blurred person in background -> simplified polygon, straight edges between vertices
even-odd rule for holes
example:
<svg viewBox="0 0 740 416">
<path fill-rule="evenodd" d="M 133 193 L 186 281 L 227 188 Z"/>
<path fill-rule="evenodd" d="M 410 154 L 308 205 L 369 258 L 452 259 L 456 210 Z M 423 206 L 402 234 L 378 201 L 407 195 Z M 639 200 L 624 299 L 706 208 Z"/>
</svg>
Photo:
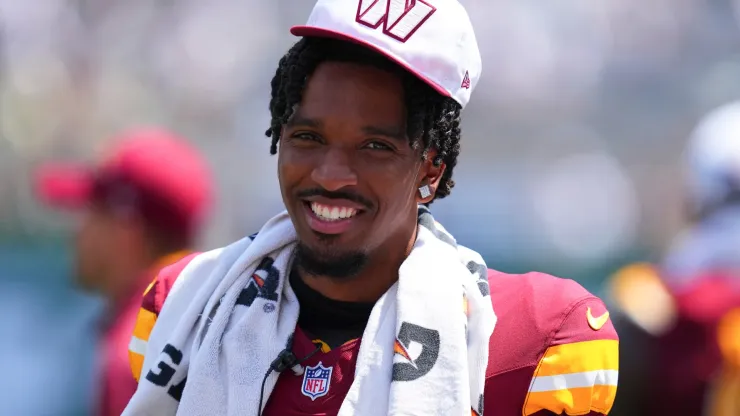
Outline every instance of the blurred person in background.
<svg viewBox="0 0 740 416">
<path fill-rule="evenodd" d="M 102 162 L 96 166 L 53 164 L 42 166 L 38 173 L 37 192 L 44 202 L 56 207 L 78 210 L 84 214 L 76 236 L 76 274 L 80 288 L 102 295 L 107 301 L 107 310 L 102 325 L 101 382 L 96 414 L 103 416 L 120 415 L 136 388 L 136 381 L 130 373 L 128 350 L 142 294 L 153 281 L 159 269 L 186 256 L 191 249 L 211 199 L 210 171 L 200 154 L 184 140 L 167 131 L 156 129 L 141 129 L 126 132 L 117 137 Z"/>
<path fill-rule="evenodd" d="M 707 400 L 708 414 L 712 416 L 736 416 L 740 414 L 740 306 L 726 314 L 721 320 L 718 327 L 718 338 L 721 355 L 723 360 L 721 370 L 713 381 Z"/>
<path fill-rule="evenodd" d="M 658 265 L 643 263 L 626 266 L 612 277 L 610 284 L 611 296 L 614 302 L 615 324 L 622 335 L 623 351 L 620 395 L 615 406 L 615 414 L 648 415 L 724 416 L 740 414 L 740 378 L 738 356 L 740 337 L 740 224 L 740 100 L 720 107 L 707 114 L 695 129 L 686 150 L 688 182 L 688 207 L 690 226 L 676 238 L 662 263 Z"/>
<path fill-rule="evenodd" d="M 292 27 L 292 34 L 301 37 L 280 60 L 271 85 L 270 154 L 276 154 L 280 188 L 286 210 L 269 221 L 256 233 L 224 248 L 192 255 L 163 270 L 143 302 L 132 345 L 146 345 L 146 352 L 131 361 L 140 384 L 124 415 L 158 414 L 333 415 L 419 414 L 443 415 L 498 415 L 607 414 L 613 403 L 618 375 L 618 339 L 603 303 L 575 282 L 539 273 L 512 275 L 490 270 L 478 253 L 462 246 L 435 220 L 427 206 L 451 193 L 461 140 L 461 116 L 482 71 L 477 41 L 465 9 L 455 0 L 408 3 L 337 0 L 318 0 L 306 26 Z"/>
</svg>

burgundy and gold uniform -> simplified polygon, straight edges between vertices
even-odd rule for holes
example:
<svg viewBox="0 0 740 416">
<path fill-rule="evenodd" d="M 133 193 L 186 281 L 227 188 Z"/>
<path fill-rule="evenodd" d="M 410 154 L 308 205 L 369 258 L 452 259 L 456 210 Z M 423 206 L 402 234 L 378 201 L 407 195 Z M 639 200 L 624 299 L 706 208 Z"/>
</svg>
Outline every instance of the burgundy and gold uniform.
<svg viewBox="0 0 740 416">
<path fill-rule="evenodd" d="M 581 415 L 607 415 L 614 401 L 618 374 L 618 338 L 604 304 L 575 282 L 537 273 L 511 275 L 489 270 L 489 278 L 493 307 L 498 317 L 498 323 L 491 338 L 484 407 L 488 415 L 537 415 L 558 414 Z M 354 304 L 327 299 L 292 277 L 291 284 L 302 306 L 302 311 L 294 336 L 292 349 L 296 358 L 309 357 L 303 363 L 307 373 L 297 375 L 290 371 L 283 372 L 269 398 L 263 416 L 328 415 L 337 413 L 354 378 L 354 370 L 365 322 L 372 308 L 372 304 Z M 134 375 L 140 377 L 146 343 L 168 292 L 179 274 L 193 257 L 189 257 L 164 270 L 146 293 L 131 345 L 131 362 Z M 308 371 L 325 371 L 330 368 L 328 381 L 305 378 Z M 318 389 L 306 388 L 305 382 L 327 382 L 328 386 Z M 309 393 L 316 390 L 326 392 L 317 397 Z"/>
<path fill-rule="evenodd" d="M 625 372 L 625 385 L 638 387 L 624 396 L 625 403 L 619 403 L 617 407 L 642 415 L 696 415 L 719 416 L 737 414 L 740 409 L 740 340 L 740 288 L 736 271 L 715 269 L 682 275 L 681 279 L 663 274 L 658 266 L 642 263 L 623 267 L 611 280 L 612 292 L 615 299 L 615 311 L 627 318 L 619 321 L 620 331 L 624 330 L 629 349 L 635 356 L 631 368 L 639 368 L 640 372 Z M 648 397 L 670 397 L 672 400 L 649 400 Z M 645 386 L 638 386 L 643 378 Z"/>
</svg>

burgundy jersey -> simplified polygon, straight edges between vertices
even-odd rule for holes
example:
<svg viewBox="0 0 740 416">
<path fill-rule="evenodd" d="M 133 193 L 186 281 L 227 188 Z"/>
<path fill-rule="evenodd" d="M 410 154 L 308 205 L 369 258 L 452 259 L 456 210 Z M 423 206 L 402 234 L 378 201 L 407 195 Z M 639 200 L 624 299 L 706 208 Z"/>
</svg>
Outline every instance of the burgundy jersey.
<svg viewBox="0 0 740 416">
<path fill-rule="evenodd" d="M 302 376 L 295 375 L 291 370 L 286 371 L 280 376 L 263 412 L 264 416 L 321 415 L 338 413 L 340 407 L 352 383 L 354 376 L 354 370 L 360 343 L 359 339 L 352 340 L 334 349 L 329 349 L 327 345 L 317 340 L 312 340 L 298 327 L 295 332 L 293 343 L 293 354 L 300 358 L 314 354 L 304 362 L 304 372 Z"/>
<path fill-rule="evenodd" d="M 618 374 L 618 338 L 603 302 L 573 281 L 538 273 L 511 275 L 489 270 L 489 281 L 493 306 L 498 319 L 491 341 L 484 396 L 485 415 L 545 415 L 549 414 L 606 415 L 614 403 Z M 304 363 L 304 373 L 299 376 L 288 370 L 282 373 L 266 404 L 263 414 L 267 416 L 314 415 L 336 415 L 354 379 L 354 370 L 361 339 L 353 340 L 333 349 L 320 340 L 311 340 L 301 328 L 296 328 L 292 352 L 301 359 L 313 353 Z M 191 258 L 163 270 L 144 301 L 140 321 L 135 330 L 132 345 L 145 346 L 168 289 Z M 131 351 L 132 370 L 138 378 L 144 357 L 138 351 Z"/>
</svg>

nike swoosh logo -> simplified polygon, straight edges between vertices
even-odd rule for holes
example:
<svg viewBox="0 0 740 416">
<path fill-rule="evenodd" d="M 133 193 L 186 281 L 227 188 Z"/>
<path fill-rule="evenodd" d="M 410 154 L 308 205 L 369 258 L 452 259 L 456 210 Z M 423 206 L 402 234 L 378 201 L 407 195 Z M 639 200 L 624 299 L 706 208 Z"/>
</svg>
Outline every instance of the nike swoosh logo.
<svg viewBox="0 0 740 416">
<path fill-rule="evenodd" d="M 589 308 L 588 306 L 586 314 L 588 324 L 593 330 L 597 331 L 601 329 L 606 323 L 609 319 L 609 312 L 607 311 L 603 314 L 598 317 L 593 317 L 590 306 Z"/>
</svg>

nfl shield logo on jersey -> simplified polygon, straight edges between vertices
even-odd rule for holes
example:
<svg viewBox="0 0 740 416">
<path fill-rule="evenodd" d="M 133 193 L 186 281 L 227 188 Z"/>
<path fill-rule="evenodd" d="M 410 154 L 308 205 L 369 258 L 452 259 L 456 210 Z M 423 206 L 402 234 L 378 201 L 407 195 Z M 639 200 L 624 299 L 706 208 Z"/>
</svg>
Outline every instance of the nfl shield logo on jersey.
<svg viewBox="0 0 740 416">
<path fill-rule="evenodd" d="M 328 392 L 330 385 L 332 370 L 331 366 L 328 368 L 323 366 L 321 361 L 316 366 L 306 367 L 302 385 L 302 394 L 312 399 L 312 401 L 319 397 L 325 396 Z"/>
</svg>

